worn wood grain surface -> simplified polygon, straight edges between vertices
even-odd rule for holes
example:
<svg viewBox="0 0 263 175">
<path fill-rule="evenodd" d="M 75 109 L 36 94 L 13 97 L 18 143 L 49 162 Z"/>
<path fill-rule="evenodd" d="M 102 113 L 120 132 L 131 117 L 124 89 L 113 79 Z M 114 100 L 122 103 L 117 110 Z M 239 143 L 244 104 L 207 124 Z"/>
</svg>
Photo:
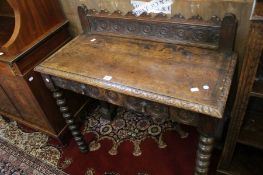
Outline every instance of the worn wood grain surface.
<svg viewBox="0 0 263 175">
<path fill-rule="evenodd" d="M 168 104 L 173 106 L 185 108 L 189 110 L 197 110 L 192 107 L 191 103 L 203 106 L 205 113 L 210 114 L 214 109 L 213 116 L 221 118 L 226 100 L 222 96 L 227 95 L 224 91 L 229 88 L 230 84 L 225 83 L 233 76 L 228 74 L 233 70 L 234 64 L 232 57 L 214 50 L 209 50 L 199 49 L 195 47 L 180 46 L 171 44 L 131 39 L 97 35 L 85 36 L 86 35 L 76 38 L 76 39 L 42 64 L 36 69 L 41 72 L 69 79 L 83 81 L 85 83 L 116 91 L 130 95 L 137 95 L 132 91 L 142 91 L 137 96 L 149 93 L 149 98 L 154 101 Z M 111 85 L 105 80 L 105 76 L 112 76 Z M 199 92 L 191 92 L 191 88 L 200 88 Z M 210 86 L 208 90 L 203 89 L 204 85 Z M 189 106 L 183 104 L 189 102 Z"/>
<path fill-rule="evenodd" d="M 186 0 L 176 0 L 173 5 L 172 10 L 172 15 L 179 13 L 183 15 L 188 18 L 197 14 L 201 16 L 205 19 L 209 19 L 211 16 L 216 15 L 223 19 L 224 14 L 229 12 L 235 14 L 237 18 L 238 22 L 238 27 L 236 40 L 235 45 L 235 50 L 239 55 L 239 60 L 242 64 L 242 59 L 244 54 L 245 46 L 247 42 L 247 37 L 249 29 L 249 21 L 250 13 L 252 6 L 253 0 Z M 76 35 L 82 32 L 78 17 L 77 10 L 77 6 L 83 4 L 87 4 L 88 8 L 103 9 L 107 9 L 112 12 L 118 9 L 125 13 L 133 9 L 129 0 L 60 0 L 67 18 L 71 21 L 71 28 L 72 32 Z"/>
</svg>

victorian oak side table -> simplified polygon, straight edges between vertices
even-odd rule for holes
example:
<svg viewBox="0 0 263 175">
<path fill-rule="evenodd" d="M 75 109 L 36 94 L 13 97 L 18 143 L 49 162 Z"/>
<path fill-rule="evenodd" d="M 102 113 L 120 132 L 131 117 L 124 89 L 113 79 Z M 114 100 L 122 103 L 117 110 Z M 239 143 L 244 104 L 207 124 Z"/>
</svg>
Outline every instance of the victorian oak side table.
<svg viewBox="0 0 263 175">
<path fill-rule="evenodd" d="M 47 87 L 51 90 L 59 108 L 71 131 L 79 148 L 83 152 L 88 151 L 88 147 L 72 116 L 60 89 L 66 89 L 119 106 L 153 115 L 169 116 L 178 122 L 197 127 L 200 137 L 197 152 L 195 174 L 207 174 L 214 140 L 215 131 L 218 125 L 222 121 L 225 107 L 236 63 L 236 54 L 232 52 L 236 28 L 236 20 L 233 15 L 227 14 L 222 21 L 216 16 L 205 22 L 199 15 L 186 20 L 182 15 L 177 15 L 172 18 L 168 18 L 162 14 L 152 17 L 146 14 L 137 17 L 130 13 L 123 15 L 118 11 L 111 14 L 104 10 L 99 13 L 82 5 L 78 10 L 84 33 L 76 38 L 38 66 L 35 70 L 41 73 Z"/>
</svg>

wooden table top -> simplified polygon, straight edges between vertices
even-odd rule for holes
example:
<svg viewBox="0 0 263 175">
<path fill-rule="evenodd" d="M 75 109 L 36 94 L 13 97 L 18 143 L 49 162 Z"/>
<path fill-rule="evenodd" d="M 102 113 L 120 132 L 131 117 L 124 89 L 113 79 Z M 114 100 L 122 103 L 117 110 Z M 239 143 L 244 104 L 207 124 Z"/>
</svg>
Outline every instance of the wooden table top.
<svg viewBox="0 0 263 175">
<path fill-rule="evenodd" d="M 41 64 L 37 66 L 35 70 L 42 73 L 51 75 L 111 90 L 128 95 L 134 96 L 192 111 L 197 112 L 218 118 L 222 118 L 236 62 L 236 54 L 228 55 L 215 50 L 211 50 L 165 43 L 135 39 L 108 36 L 98 35 L 81 35 L 65 46 Z"/>
</svg>

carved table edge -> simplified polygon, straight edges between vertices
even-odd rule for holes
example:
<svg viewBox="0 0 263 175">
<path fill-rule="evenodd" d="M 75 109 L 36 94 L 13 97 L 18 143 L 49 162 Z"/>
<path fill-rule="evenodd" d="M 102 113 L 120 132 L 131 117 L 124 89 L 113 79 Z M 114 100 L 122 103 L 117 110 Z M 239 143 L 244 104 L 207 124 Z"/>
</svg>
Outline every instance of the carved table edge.
<svg viewBox="0 0 263 175">
<path fill-rule="evenodd" d="M 224 80 L 224 84 L 222 88 L 221 93 L 217 102 L 218 107 L 222 114 L 223 115 L 225 108 L 226 103 L 227 101 L 231 86 L 233 77 L 234 75 L 237 62 L 237 57 L 238 57 L 236 53 L 233 53 L 230 57 L 231 61 L 229 65 L 227 73 Z M 224 116 L 220 117 L 223 118 L 223 117 Z"/>
<path fill-rule="evenodd" d="M 96 79 L 66 72 L 57 70 L 39 65 L 35 69 L 35 71 L 45 74 L 58 77 L 67 80 L 76 81 L 77 76 L 77 82 L 105 89 L 110 90 L 127 95 L 133 96 L 144 99 L 156 102 L 175 107 L 203 114 L 220 119 L 223 118 L 223 113 L 230 87 L 236 61 L 235 57 L 233 57 L 231 62 L 229 66 L 229 70 L 225 79 L 224 86 L 222 90 L 222 95 L 220 95 L 220 100 L 219 98 L 217 102 L 219 107 L 205 105 L 178 99 L 171 97 L 150 92 L 118 84 L 103 80 Z"/>
</svg>

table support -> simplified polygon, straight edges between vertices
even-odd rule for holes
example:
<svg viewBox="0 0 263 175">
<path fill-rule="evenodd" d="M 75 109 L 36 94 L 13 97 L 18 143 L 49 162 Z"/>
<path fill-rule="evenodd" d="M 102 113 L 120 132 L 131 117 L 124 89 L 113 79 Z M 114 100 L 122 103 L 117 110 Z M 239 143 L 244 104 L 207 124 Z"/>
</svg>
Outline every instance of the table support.
<svg viewBox="0 0 263 175">
<path fill-rule="evenodd" d="M 104 101 L 100 101 L 100 107 L 101 105 L 100 111 L 102 115 L 103 118 L 109 121 L 112 121 L 115 115 L 116 115 L 116 111 L 117 107 L 111 104 Z"/>
<path fill-rule="evenodd" d="M 70 129 L 72 136 L 73 134 L 74 139 L 76 142 L 81 152 L 83 152 L 83 153 L 88 151 L 88 147 L 86 142 L 85 141 L 84 137 L 80 131 L 80 130 L 71 114 L 67 105 L 66 106 L 66 101 L 64 97 L 63 98 L 63 93 L 58 89 L 57 88 L 52 91 L 53 92 L 53 96 L 56 100 L 56 102 L 58 106 L 63 117 L 68 125 L 69 130 Z"/>
<path fill-rule="evenodd" d="M 200 134 L 198 146 L 197 150 L 196 163 L 195 171 L 195 175 L 206 175 L 208 174 L 208 170 L 210 162 L 211 155 L 212 153 L 214 142 L 214 138 L 206 136 L 202 134 Z"/>
<path fill-rule="evenodd" d="M 170 114 L 170 117 L 174 117 L 174 120 L 180 123 L 184 123 L 193 126 L 195 126 L 200 134 L 199 141 L 197 149 L 196 164 L 194 174 L 197 175 L 207 175 L 209 167 L 210 161 L 211 156 L 214 143 L 214 137 L 222 120 L 210 117 L 206 115 L 200 114 L 202 115 L 194 115 L 190 113 L 189 115 L 185 114 L 184 118 L 176 113 L 171 111 L 167 114 Z M 56 100 L 58 106 L 62 114 L 65 119 L 72 134 L 81 152 L 85 152 L 88 151 L 88 146 L 85 141 L 83 136 L 79 128 L 76 124 L 73 117 L 72 117 L 62 93 L 59 87 L 67 89 L 72 89 L 73 86 L 75 90 L 78 94 L 79 87 L 81 87 L 83 92 L 83 84 L 71 84 L 71 82 L 62 82 L 58 79 L 52 78 L 48 75 L 42 74 L 43 78 L 45 81 L 47 87 L 53 92 L 53 96 Z M 177 130 L 182 138 L 186 137 L 187 133 L 183 132 L 178 123 Z M 106 107 L 106 115 L 110 111 L 108 105 L 101 105 Z M 139 102 L 142 99 L 138 99 Z M 67 86 L 70 85 L 70 87 Z"/>
<path fill-rule="evenodd" d="M 71 113 L 68 106 L 67 107 L 66 101 L 63 95 L 63 92 L 57 87 L 55 85 L 53 81 L 49 75 L 43 74 L 42 73 L 42 77 L 44 81 L 47 88 L 52 92 L 53 96 L 53 97 L 56 101 L 57 106 L 58 106 L 61 113 L 67 124 L 69 129 L 75 140 L 81 152 L 85 153 L 86 152 L 89 150 L 88 144 L 86 142 L 83 135 L 82 134 Z"/>
</svg>

